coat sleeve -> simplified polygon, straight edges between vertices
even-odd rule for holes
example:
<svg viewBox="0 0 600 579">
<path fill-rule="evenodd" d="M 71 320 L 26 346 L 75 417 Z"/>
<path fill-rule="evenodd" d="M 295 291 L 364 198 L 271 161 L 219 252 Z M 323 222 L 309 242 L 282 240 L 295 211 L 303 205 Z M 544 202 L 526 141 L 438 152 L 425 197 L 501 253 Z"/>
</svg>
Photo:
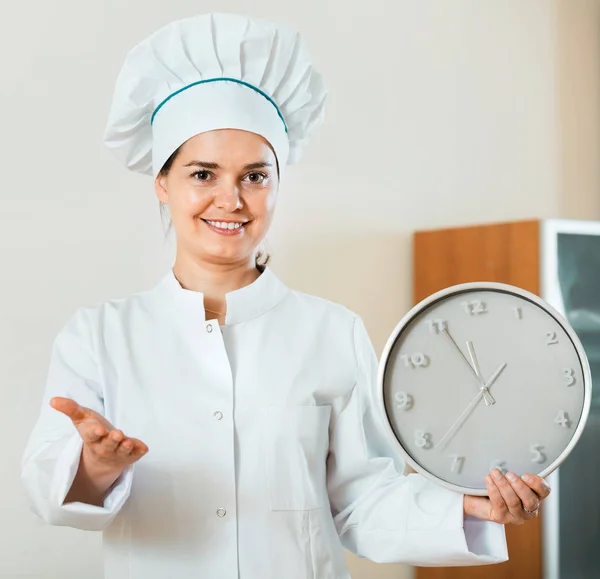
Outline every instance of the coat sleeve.
<svg viewBox="0 0 600 579">
<path fill-rule="evenodd" d="M 378 361 L 362 320 L 357 317 L 354 324 L 354 339 L 357 367 L 356 381 L 351 393 L 339 411 L 334 410 L 330 427 L 330 444 L 327 473 L 327 487 L 335 523 L 343 545 L 357 555 L 378 562 L 401 562 L 421 566 L 468 566 L 503 562 L 508 559 L 504 527 L 498 524 L 464 516 L 462 495 L 433 484 L 418 474 L 404 475 L 404 464 L 393 447 L 384 428 L 376 400 Z"/>
<path fill-rule="evenodd" d="M 67 397 L 104 415 L 104 401 L 97 361 L 94 356 L 91 325 L 84 309 L 79 308 L 54 340 L 41 410 L 24 452 L 21 464 L 21 478 L 33 511 L 50 525 L 68 526 L 86 530 L 101 530 L 111 522 L 128 498 L 132 484 L 133 466 L 126 468 L 113 486 L 102 507 L 77 502 L 63 504 L 78 469 L 83 444 L 81 437 L 69 418 L 55 410 L 48 403 L 53 396 Z"/>
</svg>

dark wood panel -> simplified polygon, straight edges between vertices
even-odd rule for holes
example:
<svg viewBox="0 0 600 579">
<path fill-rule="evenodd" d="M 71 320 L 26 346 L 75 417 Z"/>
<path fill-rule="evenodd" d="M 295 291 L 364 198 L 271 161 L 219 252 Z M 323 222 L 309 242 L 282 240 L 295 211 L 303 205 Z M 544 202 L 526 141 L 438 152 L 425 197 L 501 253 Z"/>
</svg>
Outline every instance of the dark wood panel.
<svg viewBox="0 0 600 579">
<path fill-rule="evenodd" d="M 435 292 L 455 284 L 478 281 L 488 281 L 512 284 L 540 295 L 540 222 L 536 220 L 416 232 L 414 236 L 413 257 L 413 300 L 415 304 Z M 510 561 L 502 564 L 490 566 L 451 568 L 416 568 L 416 579 L 542 579 L 542 554 L 541 517 L 522 526 L 507 526 L 507 537 Z"/>
</svg>

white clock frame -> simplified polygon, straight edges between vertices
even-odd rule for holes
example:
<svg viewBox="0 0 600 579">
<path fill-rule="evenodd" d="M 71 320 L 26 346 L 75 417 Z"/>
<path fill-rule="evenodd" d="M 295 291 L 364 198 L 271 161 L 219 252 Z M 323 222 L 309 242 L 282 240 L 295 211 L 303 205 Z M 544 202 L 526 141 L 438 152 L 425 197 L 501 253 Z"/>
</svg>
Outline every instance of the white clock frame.
<svg viewBox="0 0 600 579">
<path fill-rule="evenodd" d="M 499 291 L 516 295 L 533 303 L 551 315 L 562 327 L 574 346 L 582 366 L 584 395 L 584 399 L 582 413 L 576 428 L 568 444 L 557 458 L 539 473 L 541 477 L 546 477 L 557 469 L 560 464 L 565 460 L 578 441 L 585 426 L 591 404 L 591 371 L 585 351 L 576 333 L 564 317 L 551 305 L 534 294 L 512 285 L 493 282 L 472 282 L 452 286 L 435 293 L 426 298 L 413 307 L 399 322 L 391 334 L 385 346 L 379 363 L 377 384 L 379 409 L 388 434 L 394 446 L 412 468 L 429 480 L 448 489 L 459 493 L 482 496 L 488 495 L 485 488 L 472 488 L 454 484 L 439 478 L 422 467 L 399 442 L 388 419 L 385 403 L 384 381 L 385 377 L 386 363 L 399 335 L 412 320 L 433 304 L 450 296 L 468 291 L 489 290 Z"/>
</svg>

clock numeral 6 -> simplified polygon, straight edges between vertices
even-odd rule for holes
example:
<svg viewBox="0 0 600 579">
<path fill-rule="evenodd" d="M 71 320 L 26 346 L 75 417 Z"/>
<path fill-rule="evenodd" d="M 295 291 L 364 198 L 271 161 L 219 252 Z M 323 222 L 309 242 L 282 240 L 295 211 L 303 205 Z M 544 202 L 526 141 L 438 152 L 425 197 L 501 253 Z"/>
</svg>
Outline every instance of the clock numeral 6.
<svg viewBox="0 0 600 579">
<path fill-rule="evenodd" d="M 501 471 L 504 475 L 507 471 L 506 466 L 506 462 L 501 460 L 496 460 L 492 462 L 490 466 L 490 470 L 497 469 Z"/>
<path fill-rule="evenodd" d="M 563 371 L 564 377 L 566 382 L 566 386 L 570 387 L 571 386 L 575 384 L 576 380 L 574 374 L 574 370 L 570 368 L 565 368 Z"/>
<path fill-rule="evenodd" d="M 429 363 L 429 358 L 425 355 L 421 353 L 414 353 L 416 354 L 409 355 L 405 354 L 401 355 L 401 358 L 404 362 L 407 367 L 415 368 L 418 367 L 426 367 Z"/>
<path fill-rule="evenodd" d="M 432 447 L 431 438 L 431 434 L 426 432 L 422 430 L 416 430 L 414 433 L 414 444 L 419 448 L 428 449 Z"/>
<path fill-rule="evenodd" d="M 564 411 L 559 411 L 559 412 L 554 420 L 554 422 L 564 428 L 569 428 L 570 426 L 570 421 L 568 415 L 569 414 Z"/>
<path fill-rule="evenodd" d="M 460 456 L 454 455 L 453 455 L 448 458 L 452 459 L 451 470 L 452 472 L 460 474 L 462 470 L 464 463 L 465 458 Z"/>
<path fill-rule="evenodd" d="M 413 400 L 412 396 L 403 391 L 395 392 L 394 398 L 396 402 L 396 409 L 401 410 L 409 410 L 413 404 Z"/>
<path fill-rule="evenodd" d="M 447 329 L 447 321 L 442 319 L 430 319 L 425 321 L 429 328 L 431 333 L 438 334 L 443 331 Z"/>
<path fill-rule="evenodd" d="M 558 341 L 556 332 L 547 332 L 546 335 L 547 341 L 547 345 L 559 344 L 558 343 Z"/>
<path fill-rule="evenodd" d="M 485 313 L 488 311 L 487 308 L 486 303 L 480 300 L 474 300 L 466 302 L 461 302 L 461 305 L 465 310 L 467 314 L 474 315 Z"/>
<path fill-rule="evenodd" d="M 531 445 L 530 450 L 533 455 L 532 462 L 539 464 L 546 462 L 547 458 L 545 454 L 540 451 L 545 447 L 537 444 L 533 444 L 535 445 Z"/>
</svg>

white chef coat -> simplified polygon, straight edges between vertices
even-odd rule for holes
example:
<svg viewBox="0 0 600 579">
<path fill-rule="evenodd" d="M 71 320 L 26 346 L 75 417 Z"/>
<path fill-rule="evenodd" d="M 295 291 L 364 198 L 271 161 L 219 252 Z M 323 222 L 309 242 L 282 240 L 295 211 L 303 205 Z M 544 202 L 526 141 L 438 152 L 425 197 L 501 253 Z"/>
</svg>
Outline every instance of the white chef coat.
<svg viewBox="0 0 600 579">
<path fill-rule="evenodd" d="M 206 320 L 202 293 L 183 289 L 171 271 L 150 290 L 76 311 L 55 339 L 42 409 L 23 457 L 22 478 L 35 512 L 50 524 L 102 531 L 106 579 L 349 579 L 341 545 L 376 562 L 406 562 L 419 565 L 472 565 L 505 561 L 507 552 L 503 525 L 463 517 L 463 496 L 435 486 L 419 475 L 402 476 L 404 465 L 381 426 L 383 421 L 375 402 L 377 359 L 361 318 L 340 305 L 287 288 L 268 267 L 254 283 L 227 294 L 226 324 L 220 328 L 217 320 Z M 62 504 L 78 468 L 83 441 L 68 418 L 47 405 L 52 396 L 68 397 L 104 415 L 114 426 L 148 444 L 149 454 L 125 470 L 101 507 L 80 503 Z"/>
</svg>

